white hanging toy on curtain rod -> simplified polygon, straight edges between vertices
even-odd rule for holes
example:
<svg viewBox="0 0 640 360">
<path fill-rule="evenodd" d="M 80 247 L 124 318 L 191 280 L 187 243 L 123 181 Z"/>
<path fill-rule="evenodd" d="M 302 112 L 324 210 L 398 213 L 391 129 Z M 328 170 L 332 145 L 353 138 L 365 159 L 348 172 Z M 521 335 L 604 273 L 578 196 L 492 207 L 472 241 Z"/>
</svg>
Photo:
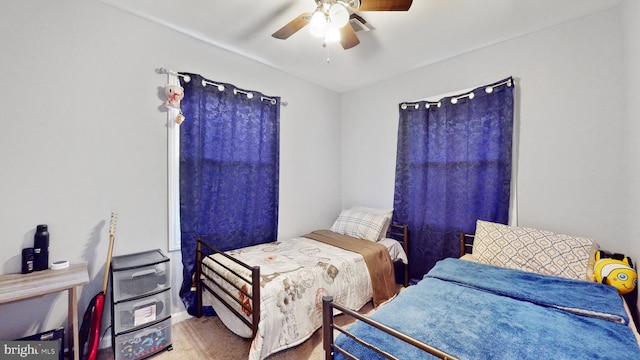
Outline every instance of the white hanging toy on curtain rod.
<svg viewBox="0 0 640 360">
<path fill-rule="evenodd" d="M 168 84 L 165 87 L 164 91 L 167 98 L 165 105 L 169 108 L 175 109 L 179 111 L 174 120 L 177 124 L 181 124 L 185 119 L 180 107 L 180 103 L 184 96 L 184 90 L 181 86 Z"/>
</svg>

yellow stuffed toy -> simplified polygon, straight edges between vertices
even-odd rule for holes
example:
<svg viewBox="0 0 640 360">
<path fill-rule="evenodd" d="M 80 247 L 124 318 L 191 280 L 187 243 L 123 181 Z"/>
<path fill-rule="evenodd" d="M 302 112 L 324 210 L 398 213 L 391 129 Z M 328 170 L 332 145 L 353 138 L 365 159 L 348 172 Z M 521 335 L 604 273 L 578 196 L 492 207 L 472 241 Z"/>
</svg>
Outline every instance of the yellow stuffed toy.
<svg viewBox="0 0 640 360">
<path fill-rule="evenodd" d="M 619 254 L 609 254 L 599 250 L 596 254 L 596 261 L 594 267 L 594 277 L 597 282 L 615 287 L 622 296 L 633 291 L 637 285 L 637 275 L 630 258 Z"/>
</svg>

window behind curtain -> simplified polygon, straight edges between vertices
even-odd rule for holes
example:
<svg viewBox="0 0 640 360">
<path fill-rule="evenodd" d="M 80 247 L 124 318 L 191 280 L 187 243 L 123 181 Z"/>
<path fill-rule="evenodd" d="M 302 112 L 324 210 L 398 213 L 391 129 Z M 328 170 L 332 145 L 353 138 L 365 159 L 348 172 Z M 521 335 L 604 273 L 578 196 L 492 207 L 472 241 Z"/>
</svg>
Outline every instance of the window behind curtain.
<svg viewBox="0 0 640 360">
<path fill-rule="evenodd" d="M 279 142 L 279 118 L 280 100 L 276 97 L 266 97 L 258 92 L 239 89 L 229 84 L 215 83 L 196 74 L 189 74 L 191 81 L 186 82 L 181 78 L 185 96 L 182 102 L 182 112 L 186 118 L 180 127 L 180 218 L 183 271 L 184 280 L 180 293 L 189 313 L 193 313 L 194 298 L 190 291 L 195 259 L 195 249 L 198 236 L 210 244 L 224 251 L 277 240 L 278 218 Z"/>
<path fill-rule="evenodd" d="M 447 257 L 456 257 L 459 253 L 458 236 L 460 232 L 474 233 L 476 219 L 492 221 L 507 224 L 509 217 L 513 122 L 513 86 L 506 86 L 514 81 L 510 78 L 497 83 L 475 89 L 467 93 L 444 98 L 437 102 L 422 101 L 410 104 L 401 104 L 400 109 L 394 202 L 394 222 L 408 224 L 410 233 L 410 275 L 412 279 L 420 279 L 437 261 Z"/>
</svg>

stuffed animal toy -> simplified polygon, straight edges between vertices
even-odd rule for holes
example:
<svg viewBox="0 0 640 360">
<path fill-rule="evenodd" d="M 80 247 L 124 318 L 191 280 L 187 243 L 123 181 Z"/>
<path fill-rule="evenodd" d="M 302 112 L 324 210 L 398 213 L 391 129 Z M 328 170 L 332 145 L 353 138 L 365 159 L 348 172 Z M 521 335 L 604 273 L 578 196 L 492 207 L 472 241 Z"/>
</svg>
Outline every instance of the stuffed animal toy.
<svg viewBox="0 0 640 360">
<path fill-rule="evenodd" d="M 622 296 L 633 291 L 637 285 L 637 273 L 634 269 L 630 258 L 620 254 L 610 254 L 603 251 L 598 251 L 596 254 L 596 260 L 594 268 L 594 275 L 597 282 L 615 287 Z"/>
<path fill-rule="evenodd" d="M 177 85 L 173 85 L 167 84 L 165 87 L 165 94 L 167 97 L 166 106 L 171 108 L 180 109 L 180 102 L 184 96 L 184 89 Z"/>
<path fill-rule="evenodd" d="M 164 89 L 167 100 L 165 104 L 168 108 L 172 108 L 180 110 L 180 103 L 184 96 L 184 89 L 177 85 L 173 85 L 167 84 Z M 185 118 L 181 111 L 176 116 L 174 120 L 177 124 L 181 124 Z"/>
</svg>

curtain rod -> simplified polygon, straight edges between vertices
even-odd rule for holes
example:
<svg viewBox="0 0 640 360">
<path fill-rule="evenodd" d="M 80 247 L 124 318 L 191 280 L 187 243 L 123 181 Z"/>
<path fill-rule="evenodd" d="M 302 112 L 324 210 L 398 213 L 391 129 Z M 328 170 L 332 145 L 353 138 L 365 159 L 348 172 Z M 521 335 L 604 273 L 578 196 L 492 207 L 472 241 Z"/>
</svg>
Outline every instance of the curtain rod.
<svg viewBox="0 0 640 360">
<path fill-rule="evenodd" d="M 187 75 L 181 74 L 173 70 L 162 67 L 155 70 L 159 74 L 165 74 L 177 76 L 182 77 L 186 82 L 190 82 L 191 78 Z M 225 89 L 224 85 L 211 82 L 212 81 L 202 80 L 202 86 L 212 85 L 217 87 L 219 91 L 224 91 Z M 250 100 L 254 96 L 252 92 L 248 92 L 234 88 L 234 94 L 240 93 L 246 95 Z M 277 99 L 265 96 L 260 96 L 262 101 L 268 100 L 272 105 L 276 105 L 276 100 Z M 285 107 L 289 104 L 285 101 L 281 101 L 280 104 Z"/>
<path fill-rule="evenodd" d="M 509 87 L 513 86 L 512 79 L 510 78 L 499 83 L 491 85 L 486 86 L 484 90 L 489 94 L 493 92 L 494 88 L 505 85 Z M 456 96 L 451 97 L 451 104 L 457 104 L 458 100 L 465 98 L 473 99 L 476 95 L 472 91 Z M 415 107 L 417 110 L 419 106 L 419 102 L 407 102 L 401 104 L 401 108 L 404 110 L 411 106 Z M 426 100 L 425 104 L 425 108 L 429 108 L 433 106 L 441 107 L 441 101 L 434 102 Z"/>
</svg>

